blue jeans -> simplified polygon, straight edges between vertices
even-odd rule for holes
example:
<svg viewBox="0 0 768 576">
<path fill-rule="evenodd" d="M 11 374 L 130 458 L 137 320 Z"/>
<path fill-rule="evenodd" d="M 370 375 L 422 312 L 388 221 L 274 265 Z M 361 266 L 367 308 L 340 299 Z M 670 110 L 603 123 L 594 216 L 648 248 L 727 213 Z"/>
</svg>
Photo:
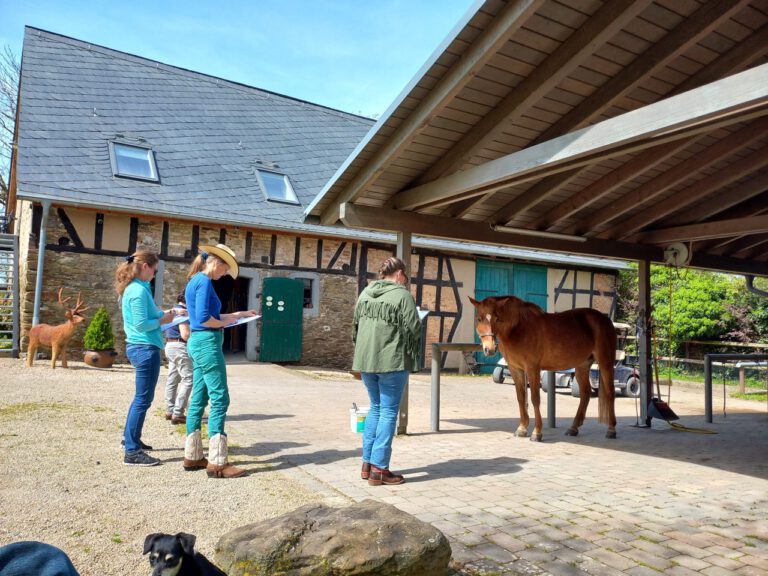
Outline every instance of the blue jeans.
<svg viewBox="0 0 768 576">
<path fill-rule="evenodd" d="M 146 414 L 153 400 L 160 369 L 160 348 L 150 345 L 127 344 L 126 349 L 126 354 L 130 362 L 134 367 L 136 372 L 135 381 L 135 394 L 128 413 L 124 431 L 125 449 L 125 454 L 131 454 L 140 451 L 139 443 Z"/>
<path fill-rule="evenodd" d="M 408 380 L 408 370 L 383 373 L 362 373 L 362 379 L 367 389 L 370 402 L 370 408 L 366 418 L 363 436 L 363 461 L 368 462 L 379 468 L 389 469 L 391 454 L 391 446 L 394 435 L 399 407 L 404 388 Z"/>
<path fill-rule="evenodd" d="M 30 575 L 43 576 L 80 576 L 65 553 L 56 547 L 41 542 L 23 541 L 0 547 L 0 576 L 26 576 Z"/>
</svg>

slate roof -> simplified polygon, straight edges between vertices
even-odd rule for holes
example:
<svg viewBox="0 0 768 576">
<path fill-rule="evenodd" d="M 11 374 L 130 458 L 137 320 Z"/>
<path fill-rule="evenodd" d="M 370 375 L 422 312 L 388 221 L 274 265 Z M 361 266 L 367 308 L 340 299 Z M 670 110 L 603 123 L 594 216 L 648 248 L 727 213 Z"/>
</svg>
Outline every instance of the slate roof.
<svg viewBox="0 0 768 576">
<path fill-rule="evenodd" d="M 374 124 L 373 120 L 253 87 L 194 72 L 31 27 L 26 27 L 22 60 L 19 138 L 17 166 L 17 195 L 21 198 L 51 201 L 62 204 L 200 221 L 223 225 L 257 227 L 392 243 L 394 235 L 304 223 L 302 213 Z M 115 139 L 150 146 L 155 156 L 161 183 L 151 183 L 112 176 L 108 142 Z M 598 267 L 625 268 L 620 261 L 565 256 L 539 252 L 414 238 L 413 244 L 432 248 Z M 255 176 L 256 167 L 273 168 L 288 175 L 301 205 L 270 202 L 263 196 Z"/>
</svg>

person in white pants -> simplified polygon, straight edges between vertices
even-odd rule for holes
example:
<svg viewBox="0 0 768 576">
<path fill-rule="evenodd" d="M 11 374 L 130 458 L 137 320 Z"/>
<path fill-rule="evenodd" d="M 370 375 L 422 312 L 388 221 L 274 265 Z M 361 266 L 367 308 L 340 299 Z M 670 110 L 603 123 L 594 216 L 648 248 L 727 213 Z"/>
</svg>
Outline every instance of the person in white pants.
<svg viewBox="0 0 768 576">
<path fill-rule="evenodd" d="M 173 424 L 182 424 L 186 422 L 185 413 L 191 392 L 193 381 L 193 363 L 187 351 L 187 343 L 190 333 L 189 322 L 184 322 L 165 330 L 166 343 L 164 350 L 170 366 L 165 389 L 166 411 L 165 418 Z M 183 291 L 178 296 L 174 311 L 177 316 L 187 316 L 187 310 Z"/>
</svg>

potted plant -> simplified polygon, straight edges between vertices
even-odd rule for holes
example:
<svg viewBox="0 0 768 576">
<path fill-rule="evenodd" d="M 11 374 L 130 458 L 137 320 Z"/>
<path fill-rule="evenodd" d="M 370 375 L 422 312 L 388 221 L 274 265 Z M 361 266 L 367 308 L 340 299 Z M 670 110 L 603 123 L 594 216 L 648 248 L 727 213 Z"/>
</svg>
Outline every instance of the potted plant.
<svg viewBox="0 0 768 576">
<path fill-rule="evenodd" d="M 107 368 L 111 367 L 118 353 L 114 350 L 115 338 L 113 334 L 110 318 L 105 308 L 102 306 L 97 311 L 87 328 L 84 338 L 84 362 L 92 367 Z"/>
</svg>

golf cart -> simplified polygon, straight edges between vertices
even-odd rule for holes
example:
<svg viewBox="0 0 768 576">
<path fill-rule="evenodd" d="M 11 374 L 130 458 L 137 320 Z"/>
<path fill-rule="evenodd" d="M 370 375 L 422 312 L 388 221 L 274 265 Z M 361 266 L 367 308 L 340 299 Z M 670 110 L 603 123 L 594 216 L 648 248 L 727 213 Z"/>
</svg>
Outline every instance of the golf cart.
<svg viewBox="0 0 768 576">
<path fill-rule="evenodd" d="M 640 380 L 636 367 L 628 361 L 625 351 L 626 342 L 632 326 L 626 324 L 614 322 L 617 335 L 617 343 L 616 360 L 614 368 L 614 385 L 619 395 L 631 397 L 638 397 L 640 393 Z M 556 372 L 555 377 L 555 388 L 570 388 L 572 396 L 579 397 L 579 387 L 575 380 L 575 373 L 574 368 Z M 493 382 L 502 383 L 511 376 L 505 359 L 501 358 L 494 370 L 492 376 Z M 593 395 L 597 395 L 599 384 L 599 371 L 596 364 L 590 368 L 590 383 Z M 542 373 L 542 390 L 548 392 L 544 371 Z"/>
</svg>

